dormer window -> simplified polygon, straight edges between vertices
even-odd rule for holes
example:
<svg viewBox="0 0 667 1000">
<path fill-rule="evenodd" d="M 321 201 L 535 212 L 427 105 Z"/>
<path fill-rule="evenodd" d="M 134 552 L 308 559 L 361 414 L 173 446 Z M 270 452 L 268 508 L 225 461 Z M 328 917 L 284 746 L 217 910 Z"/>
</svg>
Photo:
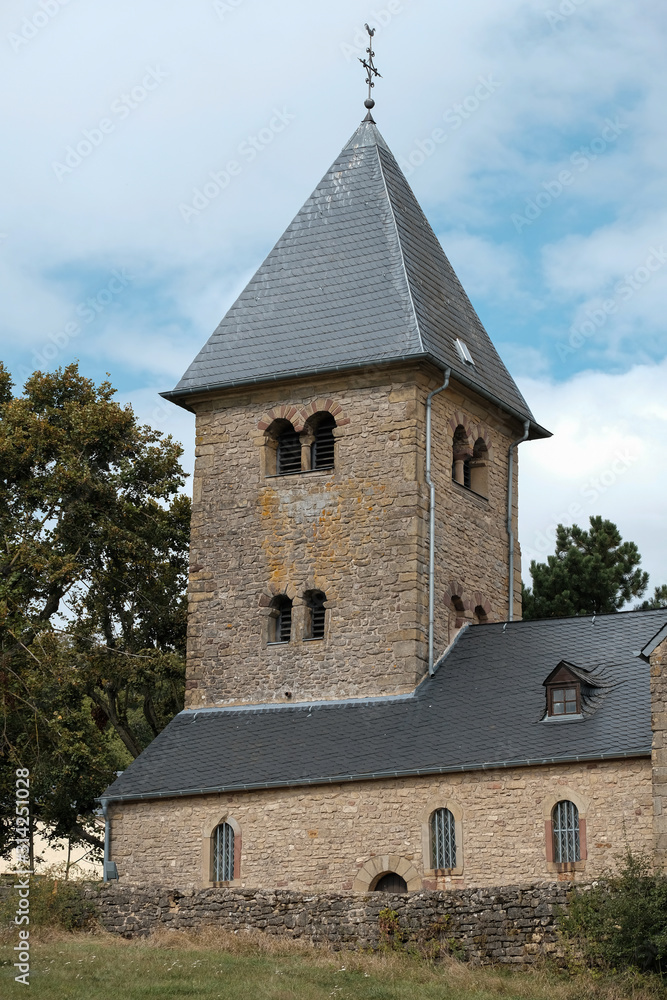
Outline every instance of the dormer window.
<svg viewBox="0 0 667 1000">
<path fill-rule="evenodd" d="M 579 714 L 580 690 L 578 683 L 565 687 L 551 687 L 548 689 L 549 703 L 549 715 L 554 716 Z"/>
<path fill-rule="evenodd" d="M 590 699 L 595 689 L 599 687 L 599 682 L 590 677 L 589 672 L 565 661 L 561 661 L 543 683 L 546 690 L 546 718 L 553 719 L 582 718 L 582 696 Z"/>
</svg>

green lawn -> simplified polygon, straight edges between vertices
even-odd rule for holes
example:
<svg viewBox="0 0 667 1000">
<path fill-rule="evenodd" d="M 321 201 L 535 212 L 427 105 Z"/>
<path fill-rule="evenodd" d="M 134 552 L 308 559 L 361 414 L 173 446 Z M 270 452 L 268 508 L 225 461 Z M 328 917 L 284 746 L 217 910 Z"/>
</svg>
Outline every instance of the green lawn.
<svg viewBox="0 0 667 1000">
<path fill-rule="evenodd" d="M 32 938 L 32 957 L 29 996 L 46 1000 L 120 1000 L 191 997 L 230 1000 L 410 1000 L 599 1000 L 619 1000 L 628 996 L 638 1000 L 653 1000 L 667 996 L 657 985 L 650 987 L 624 980 L 604 981 L 588 976 L 565 977 L 543 971 L 531 972 L 469 968 L 453 960 L 434 965 L 400 955 L 372 955 L 312 949 L 304 945 L 260 936 L 222 935 L 212 930 L 201 935 L 163 934 L 147 941 L 127 941 L 104 934 L 35 933 Z M 24 986 L 13 982 L 13 934 L 4 937 L 0 951 L 3 999 L 21 994 Z"/>
</svg>

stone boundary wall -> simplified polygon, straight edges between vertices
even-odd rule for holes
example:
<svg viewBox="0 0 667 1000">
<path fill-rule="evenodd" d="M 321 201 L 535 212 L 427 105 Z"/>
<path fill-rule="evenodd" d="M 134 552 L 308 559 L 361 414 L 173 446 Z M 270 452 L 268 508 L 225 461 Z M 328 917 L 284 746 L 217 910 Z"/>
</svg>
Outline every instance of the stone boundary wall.
<svg viewBox="0 0 667 1000">
<path fill-rule="evenodd" d="M 404 895 L 333 893 L 313 894 L 293 891 L 213 888 L 191 891 L 120 885 L 86 886 L 85 896 L 95 900 L 101 923 L 109 931 L 126 937 L 143 936 L 156 929 L 193 930 L 210 924 L 231 932 L 254 930 L 332 945 L 336 949 L 376 949 L 385 942 L 421 943 L 438 942 L 473 963 L 529 964 L 543 956 L 561 954 L 556 923 L 557 908 L 566 906 L 569 885 L 555 883 L 547 886 L 509 887 L 408 893 Z M 391 909 L 397 914 L 397 926 L 381 935 L 379 913 Z"/>
</svg>

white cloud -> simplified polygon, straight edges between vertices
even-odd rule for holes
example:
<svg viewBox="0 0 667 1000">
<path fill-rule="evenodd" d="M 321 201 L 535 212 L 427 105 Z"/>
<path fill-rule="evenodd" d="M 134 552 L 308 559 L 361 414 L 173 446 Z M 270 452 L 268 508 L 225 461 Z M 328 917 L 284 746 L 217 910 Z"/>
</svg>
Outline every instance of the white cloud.
<svg viewBox="0 0 667 1000">
<path fill-rule="evenodd" d="M 498 301 L 514 300 L 517 305 L 537 307 L 537 302 L 533 305 L 528 294 L 520 288 L 522 262 L 516 248 L 506 244 L 496 244 L 489 240 L 461 231 L 448 231 L 437 235 L 450 261 L 469 296 Z"/>
<path fill-rule="evenodd" d="M 667 369 L 667 360 L 655 366 L 637 366 L 623 374 L 584 373 L 562 384 L 524 378 L 519 384 L 540 422 L 554 432 L 552 439 L 525 443 L 520 450 L 520 532 L 524 581 L 529 582 L 528 566 L 531 560 L 544 561 L 554 550 L 555 528 L 558 523 L 577 524 L 587 528 L 590 515 L 601 515 L 617 524 L 624 539 L 637 543 L 644 567 L 651 574 L 651 586 L 667 582 L 667 532 L 665 528 L 665 496 L 667 488 L 667 409 L 664 392 Z"/>
</svg>

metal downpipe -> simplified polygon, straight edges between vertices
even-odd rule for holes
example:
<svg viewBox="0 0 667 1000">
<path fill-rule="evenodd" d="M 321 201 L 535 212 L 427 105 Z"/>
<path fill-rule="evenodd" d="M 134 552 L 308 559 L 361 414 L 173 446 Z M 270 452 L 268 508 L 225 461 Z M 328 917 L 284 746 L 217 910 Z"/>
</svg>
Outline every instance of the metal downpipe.
<svg viewBox="0 0 667 1000">
<path fill-rule="evenodd" d="M 515 539 L 513 529 L 513 487 L 514 453 L 519 444 L 527 440 L 530 432 L 530 420 L 524 420 L 524 435 L 512 443 L 508 450 L 508 483 L 507 506 L 507 530 L 509 542 L 509 549 L 508 568 L 509 572 L 508 589 L 508 621 L 513 621 L 514 617 L 514 551 Z"/>
<path fill-rule="evenodd" d="M 434 639 L 435 595 L 434 571 L 435 557 L 435 486 L 431 477 L 432 427 L 432 400 L 434 396 L 448 387 L 451 374 L 451 369 L 447 366 L 443 384 L 428 394 L 426 402 L 426 454 L 425 477 L 429 490 L 429 591 L 428 659 L 428 667 L 429 675 L 433 676 L 434 660 Z"/>
<path fill-rule="evenodd" d="M 108 799 L 101 799 L 102 810 L 105 822 L 104 845 L 103 879 L 104 883 L 108 882 L 107 865 L 110 859 L 110 820 L 108 814 Z"/>
</svg>

